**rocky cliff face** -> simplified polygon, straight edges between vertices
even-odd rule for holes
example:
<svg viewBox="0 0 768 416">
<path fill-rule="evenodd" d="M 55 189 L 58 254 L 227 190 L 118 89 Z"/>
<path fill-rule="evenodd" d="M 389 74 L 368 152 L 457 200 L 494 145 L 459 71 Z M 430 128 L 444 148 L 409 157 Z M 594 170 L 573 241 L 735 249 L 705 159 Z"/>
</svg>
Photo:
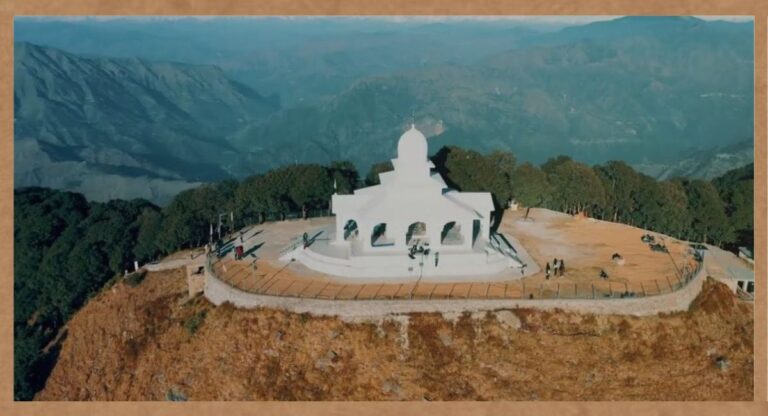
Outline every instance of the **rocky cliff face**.
<svg viewBox="0 0 768 416">
<path fill-rule="evenodd" d="M 709 281 L 689 312 L 646 318 L 583 315 L 520 310 L 453 317 L 422 313 L 383 322 L 353 323 L 269 310 L 239 310 L 226 306 L 216 308 L 201 298 L 186 302 L 183 271 L 152 273 L 135 288 L 119 282 L 91 301 L 71 320 L 58 362 L 38 400 L 752 400 L 753 383 L 753 305 L 736 301 L 725 286 Z"/>
</svg>

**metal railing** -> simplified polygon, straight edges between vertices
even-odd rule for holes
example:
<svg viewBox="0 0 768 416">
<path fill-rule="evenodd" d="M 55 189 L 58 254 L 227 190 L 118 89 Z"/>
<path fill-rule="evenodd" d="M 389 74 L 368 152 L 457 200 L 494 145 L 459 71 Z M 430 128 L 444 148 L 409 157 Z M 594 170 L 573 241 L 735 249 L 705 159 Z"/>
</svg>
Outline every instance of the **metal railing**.
<svg viewBox="0 0 768 416">
<path fill-rule="evenodd" d="M 633 283 L 608 280 L 586 283 L 573 283 L 559 282 L 557 278 L 533 284 L 526 278 L 510 282 L 493 282 L 427 283 L 423 282 L 347 284 L 338 282 L 293 277 L 282 273 L 292 265 L 291 261 L 279 269 L 265 273 L 257 268 L 255 262 L 248 264 L 227 259 L 219 259 L 214 256 L 207 258 L 206 265 L 212 276 L 232 287 L 245 292 L 261 295 L 334 300 L 401 300 L 414 299 L 421 300 L 444 299 L 625 299 L 656 296 L 675 292 L 683 288 L 699 275 L 702 268 L 702 261 L 693 261 L 685 264 L 678 275 L 666 276 L 662 279 Z"/>
</svg>

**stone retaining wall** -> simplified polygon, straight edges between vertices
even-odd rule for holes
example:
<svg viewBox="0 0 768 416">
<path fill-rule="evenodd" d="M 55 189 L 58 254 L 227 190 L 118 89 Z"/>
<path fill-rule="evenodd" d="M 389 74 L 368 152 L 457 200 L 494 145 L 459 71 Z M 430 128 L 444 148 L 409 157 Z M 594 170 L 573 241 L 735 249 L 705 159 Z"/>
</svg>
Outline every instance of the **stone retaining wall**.
<svg viewBox="0 0 768 416">
<path fill-rule="evenodd" d="M 581 313 L 610 314 L 644 316 L 667 312 L 685 311 L 696 296 L 700 293 L 707 270 L 707 258 L 697 274 L 686 286 L 675 292 L 659 295 L 638 298 L 584 299 L 480 299 L 420 300 L 329 300 L 261 295 L 245 292 L 235 288 L 220 280 L 206 267 L 204 296 L 217 306 L 230 301 L 235 307 L 248 308 L 264 307 L 283 310 L 296 313 L 309 313 L 322 316 L 336 316 L 346 320 L 377 319 L 383 316 L 422 312 L 456 313 L 522 308 L 533 308 L 547 310 L 559 309 Z"/>
<path fill-rule="evenodd" d="M 199 254 L 193 259 L 183 258 L 156 263 L 148 263 L 140 267 L 150 272 L 155 272 L 174 269 L 191 265 L 202 266 L 205 262 L 205 254 Z"/>
</svg>

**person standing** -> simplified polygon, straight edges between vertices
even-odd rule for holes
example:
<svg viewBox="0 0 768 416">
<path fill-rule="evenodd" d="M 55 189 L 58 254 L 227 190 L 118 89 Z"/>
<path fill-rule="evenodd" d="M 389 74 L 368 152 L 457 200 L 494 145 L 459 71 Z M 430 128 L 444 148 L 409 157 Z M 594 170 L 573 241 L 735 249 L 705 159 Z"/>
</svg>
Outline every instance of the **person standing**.
<svg viewBox="0 0 768 416">
<path fill-rule="evenodd" d="M 560 276 L 563 276 L 565 271 L 564 259 L 561 259 L 560 261 L 559 268 Z"/>
<path fill-rule="evenodd" d="M 548 280 L 550 276 L 551 268 L 550 269 L 550 264 L 551 263 L 547 262 L 545 268 L 545 278 Z"/>
</svg>

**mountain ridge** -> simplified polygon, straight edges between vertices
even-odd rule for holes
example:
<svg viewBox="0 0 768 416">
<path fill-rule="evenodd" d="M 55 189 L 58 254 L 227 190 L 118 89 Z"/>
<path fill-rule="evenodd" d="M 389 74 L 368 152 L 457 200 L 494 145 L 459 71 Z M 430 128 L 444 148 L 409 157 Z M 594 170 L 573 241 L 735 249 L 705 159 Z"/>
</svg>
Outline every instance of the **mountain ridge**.
<svg viewBox="0 0 768 416">
<path fill-rule="evenodd" d="M 16 186 L 50 185 L 61 186 L 60 176 L 46 172 L 82 177 L 71 180 L 68 189 L 79 190 L 93 197 L 92 187 L 78 187 L 78 182 L 98 182 L 86 178 L 111 175 L 147 179 L 159 183 L 170 181 L 174 193 L 187 183 L 191 186 L 202 181 L 219 180 L 239 174 L 240 167 L 228 161 L 237 151 L 220 138 L 239 124 L 265 117 L 276 110 L 275 104 L 244 85 L 228 79 L 220 68 L 185 64 L 148 62 L 140 59 L 89 58 L 27 43 L 16 43 L 15 47 L 14 122 L 16 146 L 15 175 Z M 124 197 L 143 196 L 142 192 L 126 190 Z M 161 197 L 167 200 L 171 194 Z"/>
<path fill-rule="evenodd" d="M 498 25 L 449 49 L 438 43 L 419 60 L 408 47 L 390 61 L 387 56 L 398 48 L 366 50 L 365 45 L 384 45 L 393 35 L 399 45 L 415 34 L 428 45 L 436 31 L 460 39 L 468 27 L 448 24 L 406 26 L 397 34 L 393 25 L 372 28 L 362 36 L 352 36 L 361 29 L 351 22 L 333 34 L 321 25 L 306 30 L 321 35 L 304 43 L 297 27 L 291 34 L 279 33 L 253 39 L 259 45 L 272 38 L 284 43 L 281 51 L 244 52 L 237 60 L 227 60 L 234 48 L 222 45 L 223 58 L 208 57 L 224 66 L 156 62 L 140 58 L 111 58 L 80 55 L 19 42 L 15 67 L 18 76 L 14 91 L 17 141 L 27 158 L 17 158 L 17 186 L 32 185 L 69 186 L 88 195 L 103 193 L 82 184 L 98 182 L 82 179 L 52 178 L 53 174 L 86 178 L 91 174 L 174 182 L 175 186 L 258 174 L 286 164 L 352 161 L 363 174 L 371 165 L 392 158 L 397 139 L 413 120 L 429 138 L 431 154 L 447 144 L 484 152 L 499 150 L 513 152 L 519 160 L 538 164 L 561 153 L 588 164 L 622 159 L 632 164 L 673 165 L 683 156 L 752 137 L 752 24 L 683 19 L 659 18 L 632 17 L 571 27 L 543 34 L 509 26 L 515 34 L 500 44 L 503 25 Z M 293 92 L 301 97 L 305 88 L 319 94 L 338 89 L 338 93 L 280 107 L 275 96 L 267 97 L 232 77 L 233 72 L 251 71 L 264 84 L 294 80 Z M 123 33 L 129 45 L 152 33 L 140 30 L 133 41 L 124 31 L 132 25 L 122 21 L 111 33 L 107 43 L 115 44 Z M 231 32 L 214 31 L 206 46 L 251 30 L 245 22 Z M 604 28 L 633 26 L 632 36 L 604 36 Z M 140 181 L 132 180 L 131 190 L 121 197 L 142 196 Z M 566 35 L 571 31 L 596 33 L 590 39 Z M 161 43 L 148 53 L 157 55 L 174 43 Z M 169 59 L 186 56 L 188 52 L 167 50 Z M 83 41 L 71 23 L 66 36 Z M 181 25 L 168 35 L 173 38 L 188 29 Z M 47 36 L 19 33 L 21 39 Z M 72 167 L 58 169 L 53 165 L 72 162 Z M 663 35 L 672 31 L 679 34 L 669 40 Z"/>
</svg>

